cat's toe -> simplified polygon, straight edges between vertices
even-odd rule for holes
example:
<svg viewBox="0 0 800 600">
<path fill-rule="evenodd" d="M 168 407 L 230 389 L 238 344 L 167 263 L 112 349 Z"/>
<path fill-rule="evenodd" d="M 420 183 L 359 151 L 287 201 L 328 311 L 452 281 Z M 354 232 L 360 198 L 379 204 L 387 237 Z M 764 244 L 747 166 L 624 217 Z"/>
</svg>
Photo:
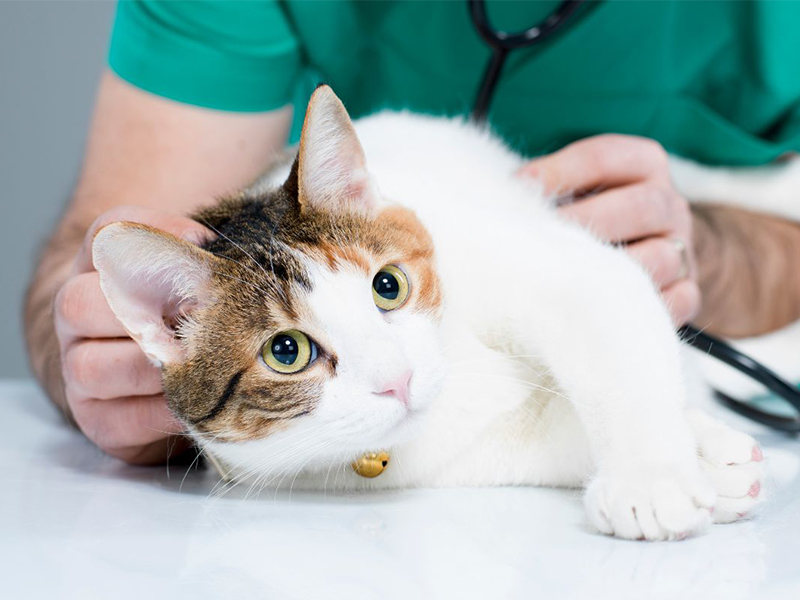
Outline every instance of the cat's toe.
<svg viewBox="0 0 800 600">
<path fill-rule="evenodd" d="M 753 515 L 754 511 L 765 499 L 763 462 L 759 460 L 754 460 L 741 464 L 710 461 L 701 456 L 701 467 L 716 489 L 718 497 L 713 516 L 714 523 L 727 523 L 734 522 Z"/>
<path fill-rule="evenodd" d="M 699 454 L 706 462 L 722 465 L 741 465 L 753 462 L 757 463 L 762 461 L 763 455 L 755 439 L 744 433 L 735 430 L 713 419 L 709 416 L 699 411 L 690 411 L 688 415 L 696 440 Z"/>
<path fill-rule="evenodd" d="M 748 435 L 732 429 L 703 414 L 690 417 L 696 436 L 701 467 L 716 490 L 718 497 L 712 519 L 716 523 L 730 523 L 752 516 L 755 510 L 765 499 L 763 454 L 755 439 Z"/>
<path fill-rule="evenodd" d="M 760 491 L 760 483 L 753 487 L 754 492 L 745 496 L 736 498 L 720 496 L 713 514 L 713 522 L 720 524 L 731 523 L 752 517 L 755 513 L 757 508 L 763 501 Z"/>
</svg>

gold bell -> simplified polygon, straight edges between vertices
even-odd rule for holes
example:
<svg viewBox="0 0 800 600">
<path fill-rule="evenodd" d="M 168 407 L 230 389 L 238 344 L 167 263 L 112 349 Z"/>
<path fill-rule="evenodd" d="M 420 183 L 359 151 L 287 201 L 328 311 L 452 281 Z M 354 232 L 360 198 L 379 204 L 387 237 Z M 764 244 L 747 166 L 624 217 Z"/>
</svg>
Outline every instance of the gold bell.
<svg viewBox="0 0 800 600">
<path fill-rule="evenodd" d="M 373 452 L 366 453 L 350 464 L 352 468 L 358 475 L 367 478 L 373 478 L 378 476 L 384 472 L 389 462 L 389 454 L 385 452 Z"/>
</svg>

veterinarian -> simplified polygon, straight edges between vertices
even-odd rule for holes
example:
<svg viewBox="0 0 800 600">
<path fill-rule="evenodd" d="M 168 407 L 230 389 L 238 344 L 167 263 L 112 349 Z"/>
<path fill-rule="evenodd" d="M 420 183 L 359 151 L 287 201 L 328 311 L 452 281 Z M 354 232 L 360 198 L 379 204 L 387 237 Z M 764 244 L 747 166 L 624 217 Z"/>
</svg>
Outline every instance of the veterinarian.
<svg viewBox="0 0 800 600">
<path fill-rule="evenodd" d="M 121 2 L 113 30 L 107 70 L 101 80 L 81 174 L 73 198 L 43 253 L 25 301 L 26 330 L 32 367 L 52 399 L 101 449 L 131 463 L 155 463 L 185 448 L 181 425 L 171 417 L 162 395 L 159 373 L 115 320 L 101 293 L 90 255 L 92 235 L 105 223 L 123 219 L 143 222 L 198 243 L 209 232 L 183 215 L 253 180 L 288 141 L 297 141 L 306 101 L 318 81 L 330 83 L 355 117 L 386 107 L 442 114 L 468 114 L 489 52 L 474 30 L 463 2 Z M 671 185 L 665 151 L 711 164 L 764 165 L 800 148 L 799 2 L 589 2 L 572 24 L 532 53 L 521 50 L 509 57 L 488 118 L 510 145 L 535 157 L 518 176 L 537 176 L 554 191 L 570 190 L 587 197 L 561 209 L 564 216 L 590 226 L 608 241 L 626 244 L 626 251 L 651 272 L 677 324 L 691 321 L 723 336 L 747 336 L 775 329 L 800 317 L 799 226 L 772 217 L 720 206 L 690 207 Z M 548 16 L 557 2 L 489 2 L 491 22 L 499 29 L 522 30 Z"/>
</svg>

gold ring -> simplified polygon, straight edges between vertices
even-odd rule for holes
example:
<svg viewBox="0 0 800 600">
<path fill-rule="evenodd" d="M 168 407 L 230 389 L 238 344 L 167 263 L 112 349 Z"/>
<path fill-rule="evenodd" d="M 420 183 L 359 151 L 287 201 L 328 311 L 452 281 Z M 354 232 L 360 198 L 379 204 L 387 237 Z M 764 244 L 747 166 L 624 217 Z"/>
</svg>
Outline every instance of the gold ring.
<svg viewBox="0 0 800 600">
<path fill-rule="evenodd" d="M 675 247 L 680 257 L 680 269 L 676 278 L 676 280 L 681 280 L 689 276 L 690 268 L 688 250 L 685 243 L 681 239 L 673 238 L 670 240 Z"/>
</svg>

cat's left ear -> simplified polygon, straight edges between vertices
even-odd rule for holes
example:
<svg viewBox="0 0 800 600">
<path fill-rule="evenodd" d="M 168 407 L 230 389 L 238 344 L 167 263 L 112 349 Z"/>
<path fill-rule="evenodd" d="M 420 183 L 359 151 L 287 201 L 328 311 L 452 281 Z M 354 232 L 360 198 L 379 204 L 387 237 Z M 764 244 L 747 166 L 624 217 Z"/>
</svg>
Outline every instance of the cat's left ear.
<svg viewBox="0 0 800 600">
<path fill-rule="evenodd" d="M 367 171 L 364 153 L 350 118 L 342 103 L 329 86 L 321 85 L 311 96 L 304 120 L 297 163 L 298 199 L 302 209 L 313 208 L 336 211 L 347 210 L 369 213 L 376 203 L 377 195 L 372 180 Z"/>
<path fill-rule="evenodd" d="M 180 318 L 212 301 L 212 272 L 219 269 L 221 260 L 212 254 L 167 233 L 142 224 L 129 222 L 114 222 L 100 229 L 93 240 L 93 263 L 100 276 L 100 287 L 117 318 L 150 359 L 159 366 L 180 363 L 187 359 L 187 349 L 170 325 Z"/>
</svg>

